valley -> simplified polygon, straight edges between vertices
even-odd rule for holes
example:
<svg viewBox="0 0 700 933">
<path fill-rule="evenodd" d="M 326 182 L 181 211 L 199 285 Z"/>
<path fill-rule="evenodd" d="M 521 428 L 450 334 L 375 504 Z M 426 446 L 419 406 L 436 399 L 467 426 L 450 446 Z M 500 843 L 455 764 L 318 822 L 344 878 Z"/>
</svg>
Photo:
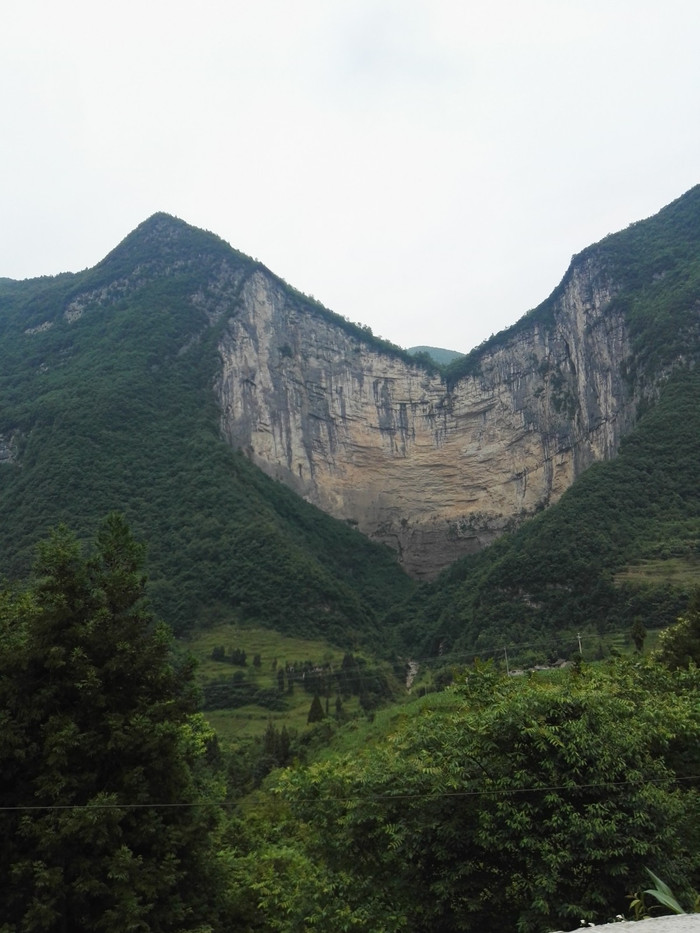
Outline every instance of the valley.
<svg viewBox="0 0 700 933">
<path fill-rule="evenodd" d="M 662 872 L 689 910 L 699 887 L 700 624 L 700 186 L 655 215 L 582 250 L 546 301 L 466 355 L 411 354 L 330 311 L 215 236 L 162 213 L 147 219 L 91 270 L 23 281 L 0 280 L 0 760 L 2 931 L 181 930 L 185 933 L 340 931 L 537 933 L 654 909 L 644 898 L 647 870 Z"/>
</svg>

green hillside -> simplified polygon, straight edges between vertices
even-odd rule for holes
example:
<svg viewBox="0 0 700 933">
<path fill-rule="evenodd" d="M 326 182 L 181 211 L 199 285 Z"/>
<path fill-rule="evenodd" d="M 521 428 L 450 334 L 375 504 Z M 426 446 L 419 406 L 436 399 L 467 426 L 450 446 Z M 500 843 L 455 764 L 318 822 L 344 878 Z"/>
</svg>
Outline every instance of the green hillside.
<svg viewBox="0 0 700 933">
<path fill-rule="evenodd" d="M 644 401 L 616 459 L 588 469 L 558 502 L 482 552 L 455 564 L 430 586 L 409 582 L 391 553 L 308 505 L 222 442 L 213 390 L 218 336 L 236 299 L 216 317 L 191 298 L 212 287 L 217 271 L 238 284 L 257 265 L 214 237 L 160 214 L 148 220 L 92 271 L 24 282 L 0 281 L 0 572 L 17 581 L 0 585 L 0 900 L 3 931 L 183 930 L 190 933 L 331 931 L 535 933 L 659 914 L 648 874 L 658 889 L 668 883 L 683 909 L 697 909 L 700 878 L 700 368 L 697 364 L 700 297 L 700 192 L 698 187 L 658 216 L 588 249 L 621 284 L 614 300 L 629 316 L 635 351 L 625 375 Z M 406 354 L 289 289 L 289 301 L 358 335 L 383 353 Z M 574 664 L 513 677 L 507 661 L 524 666 L 575 654 Z M 141 540 L 147 542 L 150 601 L 180 637 L 155 620 L 148 606 Z M 478 352 L 454 364 L 452 374 L 478 370 Z M 591 664 L 595 647 L 627 656 Z M 533 312 L 544 325 L 553 313 L 553 299 Z M 41 538 L 36 575 L 26 576 Z"/>
<path fill-rule="evenodd" d="M 700 601 L 662 638 L 656 655 L 516 677 L 500 673 L 491 662 L 458 667 L 454 686 L 380 711 L 366 707 L 352 657 L 316 640 L 325 668 L 303 666 L 305 646 L 292 638 L 269 640 L 267 631 L 218 626 L 196 642 L 205 683 L 205 715 L 201 715 L 192 662 L 173 650 L 172 636 L 144 605 L 143 549 L 120 516 L 112 514 L 102 524 L 88 553 L 70 533 L 59 530 L 40 546 L 37 579 L 0 590 L 0 814 L 3 929 L 6 933 L 146 929 L 190 933 L 340 931 L 529 933 L 657 915 L 657 901 L 678 911 L 697 909 L 700 874 L 698 770 L 700 763 Z M 221 640 L 244 638 L 255 651 L 248 685 L 289 706 L 286 723 L 273 718 L 242 741 L 241 723 L 215 703 L 225 687 L 234 694 L 242 677 L 223 685 L 216 667 L 244 667 L 240 643 L 227 652 Z M 307 690 L 304 674 L 331 671 L 338 675 L 330 691 Z M 269 649 L 293 661 L 273 673 L 259 662 Z"/>
<path fill-rule="evenodd" d="M 22 282 L 0 279 L 0 573 L 13 577 L 27 573 L 36 542 L 60 521 L 88 540 L 107 511 L 120 510 L 148 546 L 151 593 L 156 609 L 180 631 L 223 623 L 272 628 L 281 633 L 426 657 L 528 644 L 552 654 L 580 630 L 597 635 L 629 627 L 637 616 L 653 629 L 675 619 L 697 581 L 700 403 L 697 371 L 700 295 L 700 185 L 654 216 L 583 250 L 571 265 L 594 259 L 601 276 L 618 284 L 612 307 L 623 308 L 631 329 L 635 355 L 625 366 L 625 378 L 647 401 L 617 460 L 591 467 L 558 504 L 483 552 L 454 565 L 434 584 L 418 587 L 405 577 L 390 550 L 376 547 L 346 525 L 329 518 L 263 474 L 222 442 L 212 386 L 218 362 L 216 346 L 242 280 L 260 266 L 216 237 L 165 215 L 153 215 L 92 270 Z M 552 325 L 556 297 L 572 274 L 571 269 L 549 299 L 508 330 L 448 366 L 449 381 L 478 370 L 481 351 L 516 336 L 534 321 Z M 381 353 L 414 358 L 281 283 L 293 305 L 351 332 Z M 222 269 L 232 290 L 219 316 L 207 314 L 193 296 L 208 295 Z"/>
<path fill-rule="evenodd" d="M 0 573 L 21 576 L 31 565 L 35 543 L 59 522 L 65 522 L 83 538 L 92 537 L 101 517 L 111 510 L 123 511 L 136 534 L 148 543 L 151 595 L 157 609 L 178 631 L 224 618 L 307 636 L 323 636 L 344 645 L 376 641 L 379 615 L 412 588 L 389 549 L 377 547 L 343 524 L 332 520 L 253 467 L 221 441 L 212 385 L 216 363 L 217 326 L 197 310 L 190 297 L 206 287 L 213 270 L 225 263 L 233 278 L 257 265 L 215 237 L 158 214 L 135 231 L 98 266 L 83 273 L 21 282 L 0 281 L 0 434 L 16 459 L 0 462 Z"/>
<path fill-rule="evenodd" d="M 440 653 L 503 655 L 504 646 L 522 649 L 518 654 L 541 661 L 549 656 L 570 656 L 578 632 L 597 635 L 629 629 L 638 616 L 649 629 L 672 623 L 687 605 L 694 589 L 700 585 L 700 370 L 686 366 L 673 374 L 662 388 L 658 402 L 643 415 L 613 461 L 596 464 L 587 470 L 556 504 L 484 550 L 451 566 L 436 582 L 421 589 L 398 616 L 402 619 L 402 649 L 430 657 Z"/>
<path fill-rule="evenodd" d="M 653 217 L 610 236 L 574 257 L 570 271 L 549 299 L 507 331 L 490 339 L 481 349 L 494 346 L 516 335 L 533 320 L 553 324 L 554 302 L 577 264 L 593 259 L 601 275 L 610 275 L 619 286 L 610 308 L 624 308 L 633 340 L 633 357 L 626 367 L 625 378 L 649 399 L 640 409 L 637 426 L 624 440 L 616 460 L 596 464 L 583 474 L 557 504 L 523 525 L 516 533 L 504 536 L 490 548 L 449 568 L 434 585 L 423 588 L 402 614 L 403 647 L 426 655 L 449 651 L 502 654 L 504 645 L 522 646 L 525 657 L 570 652 L 573 632 L 601 633 L 629 627 L 637 616 L 651 629 L 673 622 L 700 581 L 700 377 L 700 185 Z M 451 380 L 479 366 L 479 350 L 449 367 Z"/>
</svg>

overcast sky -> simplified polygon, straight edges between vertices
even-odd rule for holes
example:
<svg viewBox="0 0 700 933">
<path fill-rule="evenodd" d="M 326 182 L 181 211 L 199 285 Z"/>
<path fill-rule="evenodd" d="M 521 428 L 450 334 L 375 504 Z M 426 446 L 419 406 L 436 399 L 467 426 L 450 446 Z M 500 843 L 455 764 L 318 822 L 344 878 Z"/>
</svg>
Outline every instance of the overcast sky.
<svg viewBox="0 0 700 933">
<path fill-rule="evenodd" d="M 108 4 L 85 0 L 3 0 L 0 30 L 0 276 L 23 278 L 91 267 L 152 212 L 165 211 L 217 234 L 335 311 L 404 347 L 425 344 L 467 351 L 541 302 L 560 281 L 574 252 L 655 212 L 700 181 L 700 4 L 695 0 L 308 0 L 129 0 Z"/>
</svg>

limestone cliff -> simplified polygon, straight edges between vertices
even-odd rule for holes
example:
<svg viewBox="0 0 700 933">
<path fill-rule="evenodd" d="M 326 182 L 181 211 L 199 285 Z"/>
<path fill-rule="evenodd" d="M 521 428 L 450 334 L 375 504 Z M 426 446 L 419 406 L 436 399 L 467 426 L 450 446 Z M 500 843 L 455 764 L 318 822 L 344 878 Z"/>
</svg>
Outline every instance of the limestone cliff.
<svg viewBox="0 0 700 933">
<path fill-rule="evenodd" d="M 594 461 L 614 455 L 623 434 L 631 426 L 636 402 L 620 372 L 631 351 L 623 314 L 609 306 L 616 288 L 590 251 L 575 261 L 544 313 L 531 315 L 471 356 L 469 373 L 453 384 L 343 328 L 294 299 L 284 285 L 260 267 L 238 283 L 227 305 L 225 276 L 197 298 L 206 311 L 227 320 L 219 345 L 221 365 L 216 387 L 224 435 L 234 447 L 243 449 L 256 465 L 332 515 L 397 549 L 408 573 L 428 579 L 463 554 L 491 542 L 499 533 L 558 499 L 580 473 Z"/>
</svg>

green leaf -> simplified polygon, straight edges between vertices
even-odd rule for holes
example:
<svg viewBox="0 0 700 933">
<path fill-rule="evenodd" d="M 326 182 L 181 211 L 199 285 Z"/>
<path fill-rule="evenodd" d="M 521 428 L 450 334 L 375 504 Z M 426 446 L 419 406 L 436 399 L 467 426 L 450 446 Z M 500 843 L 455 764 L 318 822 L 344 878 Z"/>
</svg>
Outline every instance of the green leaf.
<svg viewBox="0 0 700 933">
<path fill-rule="evenodd" d="M 646 870 L 656 885 L 656 889 L 646 889 L 645 892 L 653 896 L 662 904 L 670 909 L 676 914 L 684 914 L 685 912 L 673 894 L 669 886 L 651 871 L 647 868 Z"/>
</svg>

